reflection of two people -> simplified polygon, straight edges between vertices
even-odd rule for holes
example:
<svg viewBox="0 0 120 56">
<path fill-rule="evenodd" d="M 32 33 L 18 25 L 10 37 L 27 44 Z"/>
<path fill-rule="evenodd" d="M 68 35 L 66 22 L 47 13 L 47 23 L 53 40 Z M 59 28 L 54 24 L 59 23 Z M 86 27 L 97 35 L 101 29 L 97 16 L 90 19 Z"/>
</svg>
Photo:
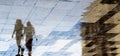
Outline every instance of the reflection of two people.
<svg viewBox="0 0 120 56">
<path fill-rule="evenodd" d="M 32 48 L 32 44 L 33 36 L 35 33 L 34 27 L 32 26 L 31 22 L 29 22 L 28 20 L 27 25 L 25 28 L 24 25 L 22 23 L 21 19 L 17 19 L 16 22 L 15 27 L 12 35 L 12 39 L 14 34 L 17 36 L 15 36 L 16 40 L 16 43 L 18 47 L 18 54 L 15 56 L 21 56 L 19 55 L 23 56 L 24 50 L 24 49 L 21 45 L 21 40 L 24 39 L 23 35 L 24 37 L 24 34 L 26 38 L 25 39 L 25 46 L 27 47 L 28 51 L 28 56 L 31 56 Z"/>
</svg>

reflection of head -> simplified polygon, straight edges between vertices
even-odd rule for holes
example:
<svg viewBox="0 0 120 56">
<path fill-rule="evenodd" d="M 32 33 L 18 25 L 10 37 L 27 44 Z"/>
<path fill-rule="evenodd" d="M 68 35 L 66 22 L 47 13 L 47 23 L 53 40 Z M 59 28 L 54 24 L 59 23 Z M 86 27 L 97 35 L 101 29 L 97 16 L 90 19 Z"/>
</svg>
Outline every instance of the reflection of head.
<svg viewBox="0 0 120 56">
<path fill-rule="evenodd" d="M 31 22 L 29 20 L 27 23 L 27 26 L 32 26 Z"/>
<path fill-rule="evenodd" d="M 17 19 L 16 22 L 17 25 L 21 25 L 22 23 L 21 19 Z"/>
</svg>

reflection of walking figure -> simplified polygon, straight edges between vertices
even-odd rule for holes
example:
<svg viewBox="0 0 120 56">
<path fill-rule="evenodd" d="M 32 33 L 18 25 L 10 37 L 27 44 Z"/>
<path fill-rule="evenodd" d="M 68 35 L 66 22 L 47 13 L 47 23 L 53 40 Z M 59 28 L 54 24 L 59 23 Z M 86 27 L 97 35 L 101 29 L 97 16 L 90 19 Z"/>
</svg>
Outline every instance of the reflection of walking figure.
<svg viewBox="0 0 120 56">
<path fill-rule="evenodd" d="M 26 46 L 29 52 L 28 53 L 29 56 L 33 56 L 31 55 L 32 49 L 32 44 L 33 36 L 35 33 L 34 27 L 32 26 L 31 22 L 27 22 L 27 27 L 24 28 L 24 32 L 26 35 Z"/>
<path fill-rule="evenodd" d="M 19 19 L 17 19 L 16 22 L 15 27 L 12 35 L 12 39 L 14 34 L 16 35 L 16 41 L 18 48 L 18 54 L 15 56 L 20 56 L 20 52 L 21 52 L 21 56 L 23 56 L 24 47 L 23 49 L 21 46 L 21 40 L 23 37 L 23 36 L 22 32 L 24 27 L 21 20 Z"/>
</svg>

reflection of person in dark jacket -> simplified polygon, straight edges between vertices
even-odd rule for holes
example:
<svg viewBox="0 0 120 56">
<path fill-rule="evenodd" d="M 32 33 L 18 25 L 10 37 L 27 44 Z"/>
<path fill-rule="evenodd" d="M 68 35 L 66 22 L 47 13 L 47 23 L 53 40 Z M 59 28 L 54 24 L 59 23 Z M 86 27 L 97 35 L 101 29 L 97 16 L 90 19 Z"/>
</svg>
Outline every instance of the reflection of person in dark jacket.
<svg viewBox="0 0 120 56">
<path fill-rule="evenodd" d="M 29 56 L 31 56 L 32 48 L 32 44 L 33 36 L 35 33 L 34 27 L 32 26 L 31 22 L 27 22 L 27 27 L 24 28 L 24 32 L 26 36 L 26 46 L 29 52 L 28 53 Z"/>
<path fill-rule="evenodd" d="M 21 46 L 21 40 L 23 37 L 22 33 L 24 32 L 22 32 L 24 27 L 21 20 L 19 19 L 17 19 L 16 22 L 12 36 L 12 39 L 15 33 L 16 39 L 16 43 L 18 47 L 18 54 L 15 56 L 20 56 L 20 49 L 21 51 L 21 56 L 23 56 L 23 52 L 24 50 Z"/>
</svg>

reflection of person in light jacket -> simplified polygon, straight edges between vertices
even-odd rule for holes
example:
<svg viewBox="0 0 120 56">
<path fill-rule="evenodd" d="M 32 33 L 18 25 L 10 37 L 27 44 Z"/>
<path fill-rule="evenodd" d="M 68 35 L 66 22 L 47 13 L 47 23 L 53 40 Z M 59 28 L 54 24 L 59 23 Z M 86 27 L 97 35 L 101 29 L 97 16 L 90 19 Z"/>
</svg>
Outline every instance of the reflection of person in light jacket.
<svg viewBox="0 0 120 56">
<path fill-rule="evenodd" d="M 24 27 L 21 20 L 19 19 L 17 19 L 16 22 L 12 36 L 13 39 L 14 33 L 16 37 L 16 41 L 18 48 L 18 54 L 15 56 L 20 56 L 20 50 L 23 50 L 21 52 L 21 56 L 23 56 L 23 52 L 24 50 L 21 46 L 21 39 L 23 38 L 23 34 L 21 33 L 23 33 L 23 29 Z"/>
<path fill-rule="evenodd" d="M 24 29 L 24 33 L 26 36 L 26 40 L 25 38 L 26 42 L 26 46 L 29 52 L 28 53 L 29 56 L 31 56 L 32 48 L 32 44 L 33 36 L 35 33 L 34 27 L 32 26 L 31 21 L 30 23 L 28 20 L 27 25 Z"/>
</svg>

